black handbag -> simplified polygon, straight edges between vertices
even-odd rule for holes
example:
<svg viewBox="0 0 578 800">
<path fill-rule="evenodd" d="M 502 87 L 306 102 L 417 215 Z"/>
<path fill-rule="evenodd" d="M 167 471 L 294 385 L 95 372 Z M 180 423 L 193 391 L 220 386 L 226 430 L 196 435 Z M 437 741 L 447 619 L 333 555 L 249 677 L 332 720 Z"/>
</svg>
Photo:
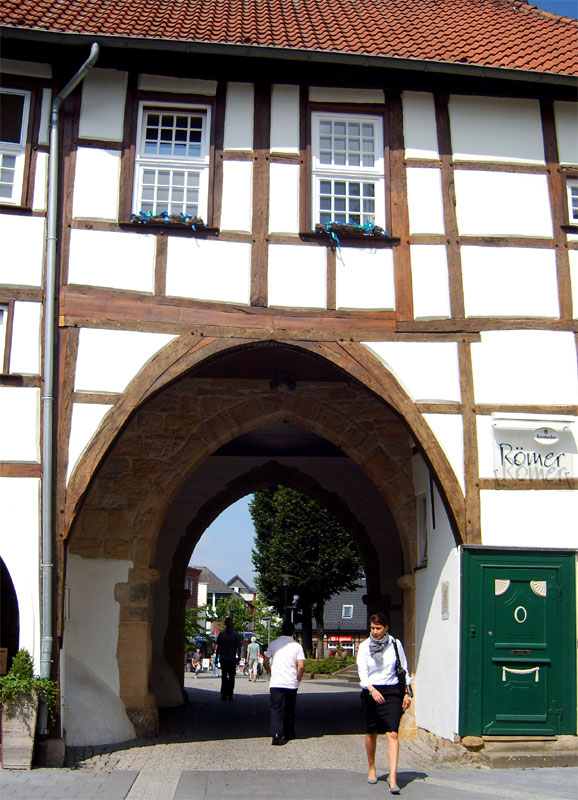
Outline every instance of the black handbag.
<svg viewBox="0 0 578 800">
<path fill-rule="evenodd" d="M 406 672 L 401 663 L 399 658 L 399 654 L 396 641 L 393 637 L 391 637 L 393 645 L 395 650 L 396 656 L 396 660 L 395 671 L 397 676 L 401 691 L 402 696 L 405 692 L 406 682 Z"/>
</svg>

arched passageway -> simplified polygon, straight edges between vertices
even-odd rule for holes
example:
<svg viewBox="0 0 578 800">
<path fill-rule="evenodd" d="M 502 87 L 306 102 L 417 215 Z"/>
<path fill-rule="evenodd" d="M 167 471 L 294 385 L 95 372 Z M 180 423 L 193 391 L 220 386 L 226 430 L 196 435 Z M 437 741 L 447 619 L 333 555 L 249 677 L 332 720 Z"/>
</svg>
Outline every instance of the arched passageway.
<svg viewBox="0 0 578 800">
<path fill-rule="evenodd" d="M 114 600 L 117 629 L 116 648 L 103 666 L 111 696 L 120 697 L 137 734 L 153 733 L 157 727 L 158 705 L 174 705 L 182 700 L 182 633 L 184 606 L 184 571 L 199 536 L 224 508 L 251 491 L 280 482 L 305 492 L 329 509 L 349 530 L 358 548 L 367 573 L 368 594 L 374 607 L 387 605 L 399 616 L 410 664 L 415 658 L 415 606 L 413 571 L 416 561 L 416 508 L 412 460 L 419 447 L 427 459 L 436 464 L 440 488 L 448 506 L 454 533 L 458 538 L 463 517 L 461 492 L 435 440 L 393 379 L 389 387 L 381 387 L 352 359 L 350 372 L 316 353 L 271 342 L 213 352 L 211 357 L 190 365 L 191 353 L 179 357 L 181 374 L 174 365 L 168 372 L 172 378 L 137 404 L 124 424 L 111 420 L 109 429 L 119 428 L 79 504 L 72 495 L 86 477 L 86 466 L 102 455 L 102 441 L 96 453 L 87 452 L 84 467 L 71 482 L 71 505 L 79 508 L 70 529 L 68 570 L 82 572 L 90 559 L 98 573 L 98 593 L 85 585 L 85 608 L 103 594 Z M 68 657 L 89 660 L 80 650 L 85 643 L 71 635 L 64 638 Z M 405 404 L 410 421 L 399 410 Z M 359 382 L 362 371 L 369 386 Z M 388 390 L 392 402 L 383 399 Z"/>
<path fill-rule="evenodd" d="M 0 599 L 0 647 L 6 649 L 6 668 L 9 669 L 13 658 L 19 647 L 19 642 L 20 626 L 18 600 L 12 579 L 6 565 L 2 559 L 0 559 L 0 584 L 1 588 Z"/>
</svg>

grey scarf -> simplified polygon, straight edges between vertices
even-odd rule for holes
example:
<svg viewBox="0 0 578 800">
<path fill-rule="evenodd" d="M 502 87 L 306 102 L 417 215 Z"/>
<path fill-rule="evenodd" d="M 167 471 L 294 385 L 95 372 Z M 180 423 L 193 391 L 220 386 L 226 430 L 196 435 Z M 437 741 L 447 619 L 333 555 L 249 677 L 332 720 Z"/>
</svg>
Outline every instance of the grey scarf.
<svg viewBox="0 0 578 800">
<path fill-rule="evenodd" d="M 388 632 L 382 639 L 375 639 L 371 633 L 370 636 L 370 641 L 369 645 L 370 655 L 377 660 L 382 661 L 383 659 L 383 653 L 385 649 L 389 643 L 390 637 Z"/>
</svg>

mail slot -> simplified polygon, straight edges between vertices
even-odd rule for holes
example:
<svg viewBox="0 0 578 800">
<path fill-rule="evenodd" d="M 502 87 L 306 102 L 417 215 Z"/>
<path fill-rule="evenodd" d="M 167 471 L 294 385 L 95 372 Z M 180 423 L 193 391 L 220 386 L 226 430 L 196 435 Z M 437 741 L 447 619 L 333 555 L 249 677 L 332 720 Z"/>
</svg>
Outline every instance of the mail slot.
<svg viewBox="0 0 578 800">
<path fill-rule="evenodd" d="M 511 655 L 522 655 L 527 656 L 531 655 L 531 650 L 529 649 L 511 649 L 510 652 Z"/>
</svg>

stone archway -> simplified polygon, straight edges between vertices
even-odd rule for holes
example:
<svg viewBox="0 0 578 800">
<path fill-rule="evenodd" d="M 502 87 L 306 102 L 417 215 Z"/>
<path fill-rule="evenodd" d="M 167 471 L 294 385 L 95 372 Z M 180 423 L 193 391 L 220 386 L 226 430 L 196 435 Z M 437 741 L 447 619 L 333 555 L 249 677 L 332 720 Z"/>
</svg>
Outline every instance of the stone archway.
<svg viewBox="0 0 578 800">
<path fill-rule="evenodd" d="M 320 379 L 295 380 L 292 385 L 253 376 L 232 378 L 189 371 L 167 383 L 156 393 L 147 392 L 147 399 L 138 406 L 117 436 L 94 475 L 71 530 L 68 552 L 87 558 L 124 559 L 132 563 L 127 582 L 116 586 L 115 598 L 121 606 L 117 652 L 121 697 L 139 734 L 153 733 L 157 726 L 156 700 L 150 689 L 151 629 L 153 618 L 153 586 L 163 575 L 156 562 L 157 543 L 162 524 L 184 480 L 220 447 L 261 426 L 285 421 L 310 431 L 331 443 L 355 463 L 384 499 L 399 536 L 406 572 L 415 564 L 415 512 L 409 428 L 393 403 L 385 403 L 375 390 L 375 378 L 369 377 L 369 390 L 359 382 L 360 362 L 352 363 L 355 380 L 342 371 L 327 375 L 320 368 Z M 413 646 L 414 599 L 410 578 L 403 581 L 407 630 L 404 638 L 410 654 Z M 417 411 L 412 414 L 418 418 L 421 440 L 431 438 L 426 449 L 436 457 L 446 472 L 450 469 Z M 388 388 L 398 406 L 407 400 L 394 381 Z M 459 499 L 452 483 L 450 511 L 456 506 L 462 515 Z M 188 365 L 189 352 L 179 362 L 181 368 Z M 461 527 L 454 513 L 455 530 Z M 350 356 L 338 353 L 344 363 Z"/>
</svg>

